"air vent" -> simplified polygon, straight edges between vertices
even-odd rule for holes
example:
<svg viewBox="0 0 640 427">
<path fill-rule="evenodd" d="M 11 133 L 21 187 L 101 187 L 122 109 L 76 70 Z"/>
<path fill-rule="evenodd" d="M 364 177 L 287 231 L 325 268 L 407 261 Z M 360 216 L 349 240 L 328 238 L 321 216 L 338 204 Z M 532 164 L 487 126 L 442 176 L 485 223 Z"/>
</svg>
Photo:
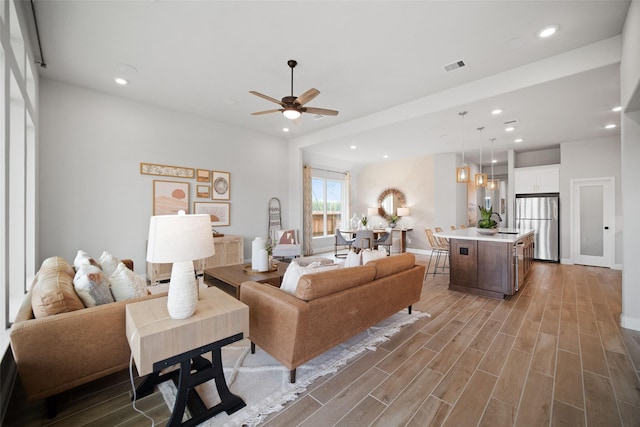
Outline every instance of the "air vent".
<svg viewBox="0 0 640 427">
<path fill-rule="evenodd" d="M 324 118 L 325 118 L 325 116 L 320 114 L 315 114 L 313 117 L 314 120 L 320 120 Z"/>
<path fill-rule="evenodd" d="M 518 119 L 512 119 L 514 120 L 505 121 L 504 124 L 506 126 L 516 126 L 518 123 Z"/>
<path fill-rule="evenodd" d="M 453 63 L 443 66 L 444 70 L 448 72 L 450 72 L 466 66 L 464 60 L 460 60 Z"/>
</svg>

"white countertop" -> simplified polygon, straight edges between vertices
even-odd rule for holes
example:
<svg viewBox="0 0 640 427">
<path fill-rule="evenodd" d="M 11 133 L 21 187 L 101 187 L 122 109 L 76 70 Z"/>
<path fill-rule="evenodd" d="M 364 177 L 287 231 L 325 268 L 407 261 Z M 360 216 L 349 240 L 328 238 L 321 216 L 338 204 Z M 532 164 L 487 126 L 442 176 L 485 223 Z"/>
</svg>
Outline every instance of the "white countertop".
<svg viewBox="0 0 640 427">
<path fill-rule="evenodd" d="M 530 229 L 514 229 L 502 228 L 498 230 L 502 232 L 494 235 L 485 235 L 478 233 L 476 227 L 470 227 L 470 228 L 439 232 L 440 233 L 434 233 L 435 236 L 443 238 L 453 239 L 476 240 L 500 242 L 510 243 L 512 244 L 530 234 L 534 233 L 534 230 Z"/>
</svg>

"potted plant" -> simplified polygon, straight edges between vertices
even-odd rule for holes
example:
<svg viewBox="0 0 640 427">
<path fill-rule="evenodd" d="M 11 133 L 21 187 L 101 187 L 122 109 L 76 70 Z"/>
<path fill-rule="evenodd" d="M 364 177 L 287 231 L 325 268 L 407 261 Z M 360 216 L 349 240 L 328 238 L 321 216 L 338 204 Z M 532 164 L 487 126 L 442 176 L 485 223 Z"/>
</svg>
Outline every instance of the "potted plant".
<svg viewBox="0 0 640 427">
<path fill-rule="evenodd" d="M 363 213 L 363 215 L 361 219 L 362 229 L 367 229 L 368 219 Z"/>
<path fill-rule="evenodd" d="M 498 231 L 497 226 L 497 222 L 491 218 L 494 213 L 491 206 L 488 208 L 484 208 L 478 204 L 479 211 L 480 209 L 481 219 L 477 223 L 477 228 L 479 233 L 484 234 L 496 234 Z"/>
</svg>

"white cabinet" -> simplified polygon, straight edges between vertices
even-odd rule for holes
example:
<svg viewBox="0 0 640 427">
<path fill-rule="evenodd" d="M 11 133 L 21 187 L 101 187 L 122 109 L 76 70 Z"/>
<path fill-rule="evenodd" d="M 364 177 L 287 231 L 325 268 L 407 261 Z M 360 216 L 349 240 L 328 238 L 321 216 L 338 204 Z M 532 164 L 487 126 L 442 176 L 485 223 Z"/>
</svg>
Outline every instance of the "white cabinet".
<svg viewBox="0 0 640 427">
<path fill-rule="evenodd" d="M 558 193 L 560 188 L 559 181 L 559 165 L 550 165 L 545 166 L 518 168 L 514 169 L 515 189 L 515 194 L 548 193 Z"/>
<path fill-rule="evenodd" d="M 243 263 L 243 240 L 241 236 L 229 235 L 228 236 L 214 237 L 215 254 L 209 258 L 193 261 L 195 271 L 197 275 L 201 275 L 204 269 L 219 266 L 238 264 Z M 151 284 L 167 281 L 170 279 L 172 264 L 151 263 L 147 262 L 146 274 L 148 282 Z"/>
</svg>

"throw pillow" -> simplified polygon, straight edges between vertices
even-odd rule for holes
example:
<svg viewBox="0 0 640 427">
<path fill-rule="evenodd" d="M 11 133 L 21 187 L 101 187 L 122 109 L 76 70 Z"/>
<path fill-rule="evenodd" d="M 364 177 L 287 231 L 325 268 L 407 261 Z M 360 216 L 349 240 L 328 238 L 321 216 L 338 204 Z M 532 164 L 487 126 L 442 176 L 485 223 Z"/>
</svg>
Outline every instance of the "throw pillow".
<svg viewBox="0 0 640 427">
<path fill-rule="evenodd" d="M 63 259 L 59 257 L 51 257 L 44 261 L 38 273 L 34 284 L 31 291 L 31 301 L 34 317 L 39 318 L 52 315 L 83 309 L 84 305 L 74 290 L 73 277 L 75 273 L 69 264 Z"/>
<path fill-rule="evenodd" d="M 106 277 L 110 277 L 114 273 L 120 262 L 118 259 L 111 254 L 105 251 L 104 250 L 100 257 L 98 258 L 97 263 L 104 273 Z"/>
<path fill-rule="evenodd" d="M 86 307 L 91 307 L 108 303 L 115 302 L 109 288 L 107 279 L 99 267 L 91 265 L 81 265 L 76 274 L 73 281 L 74 287 L 76 292 Z"/>
<path fill-rule="evenodd" d="M 76 271 L 83 265 L 91 265 L 98 266 L 98 264 L 86 251 L 82 250 L 78 250 L 77 254 L 74 260 L 74 267 Z"/>
<path fill-rule="evenodd" d="M 119 301 L 146 296 L 148 293 L 146 286 L 146 280 L 142 277 L 137 275 L 120 262 L 113 273 L 108 279 L 111 291 L 115 301 Z"/>
<path fill-rule="evenodd" d="M 353 267 L 357 266 L 362 265 L 362 258 L 361 253 L 357 253 L 354 251 L 350 251 L 346 257 L 344 266 L 347 267 Z"/>
<path fill-rule="evenodd" d="M 362 254 L 362 264 L 365 265 L 370 261 L 377 259 L 383 258 L 387 256 L 387 254 L 385 250 L 374 250 L 366 249 L 361 252 Z"/>
<path fill-rule="evenodd" d="M 296 244 L 295 231 L 296 230 L 282 230 L 284 231 L 279 231 L 280 236 L 279 239 L 279 244 Z"/>
<path fill-rule="evenodd" d="M 304 267 L 299 265 L 295 262 L 292 262 L 285 272 L 280 289 L 290 294 L 295 295 L 296 290 L 300 277 L 306 274 L 310 274 L 330 270 L 336 269 L 340 267 L 338 264 L 328 265 L 322 265 L 318 262 L 316 262 Z"/>
<path fill-rule="evenodd" d="M 309 265 L 313 263 L 318 263 L 318 265 L 330 265 L 334 264 L 334 260 L 328 258 L 317 256 L 306 256 L 308 257 L 303 257 L 295 259 L 295 263 L 299 265 L 304 267 Z"/>
</svg>

